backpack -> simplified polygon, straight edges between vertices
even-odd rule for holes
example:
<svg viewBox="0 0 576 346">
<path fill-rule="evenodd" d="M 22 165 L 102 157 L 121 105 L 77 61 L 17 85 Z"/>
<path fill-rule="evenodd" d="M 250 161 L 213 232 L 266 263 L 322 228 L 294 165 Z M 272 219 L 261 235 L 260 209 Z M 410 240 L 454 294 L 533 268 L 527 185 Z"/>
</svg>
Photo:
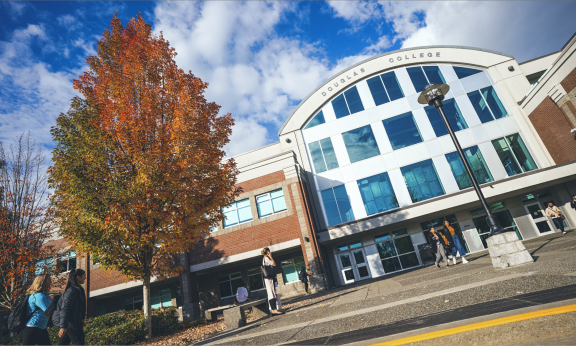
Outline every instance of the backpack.
<svg viewBox="0 0 576 346">
<path fill-rule="evenodd" d="M 28 312 L 28 301 L 31 295 L 26 295 L 22 300 L 18 302 L 11 312 L 8 318 L 7 326 L 10 331 L 12 336 L 19 334 L 26 326 L 26 324 L 30 318 L 34 313 L 40 309 L 38 306 L 30 315 Z"/>
<path fill-rule="evenodd" d="M 52 298 L 51 302 L 48 307 L 44 312 L 44 316 L 48 319 L 50 325 L 51 321 L 52 323 L 52 318 L 56 309 L 57 309 L 57 305 L 61 297 L 61 295 L 57 295 Z"/>
</svg>

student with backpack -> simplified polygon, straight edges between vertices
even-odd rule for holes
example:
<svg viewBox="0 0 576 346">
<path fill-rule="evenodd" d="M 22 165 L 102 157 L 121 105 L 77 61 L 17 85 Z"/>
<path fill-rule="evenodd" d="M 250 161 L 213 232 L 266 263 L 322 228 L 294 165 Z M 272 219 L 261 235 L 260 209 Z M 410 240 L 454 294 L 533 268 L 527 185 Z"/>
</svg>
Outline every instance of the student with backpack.
<svg viewBox="0 0 576 346">
<path fill-rule="evenodd" d="M 75 345 L 85 345 L 85 337 L 83 329 L 86 311 L 86 303 L 85 292 L 82 286 L 86 279 L 85 271 L 81 269 L 72 269 L 69 274 L 67 285 L 63 294 L 58 303 L 57 308 L 53 316 L 54 325 L 60 327 L 58 345 L 70 345 L 70 341 Z"/>
<path fill-rule="evenodd" d="M 30 287 L 27 291 L 28 296 L 28 312 L 30 316 L 22 332 L 23 334 L 22 345 L 50 345 L 51 343 L 47 329 L 48 319 L 44 316 L 43 312 L 47 310 L 51 302 L 47 295 L 52 283 L 51 279 L 49 275 L 38 275 L 35 279 Z"/>
</svg>

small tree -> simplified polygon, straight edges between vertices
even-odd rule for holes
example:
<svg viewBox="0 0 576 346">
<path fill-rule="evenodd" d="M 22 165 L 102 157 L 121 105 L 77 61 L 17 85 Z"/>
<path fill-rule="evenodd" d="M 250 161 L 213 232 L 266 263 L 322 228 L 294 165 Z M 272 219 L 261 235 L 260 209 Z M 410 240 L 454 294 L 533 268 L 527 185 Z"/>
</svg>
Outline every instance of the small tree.
<svg viewBox="0 0 576 346">
<path fill-rule="evenodd" d="M 51 273 L 50 267 L 44 264 L 38 269 L 36 265 L 39 260 L 55 257 L 54 247 L 44 246 L 54 230 L 54 225 L 47 211 L 47 179 L 45 157 L 42 152 L 42 147 L 32 140 L 30 135 L 21 134 L 7 151 L 0 140 L 0 306 L 11 309 L 15 302 L 22 298 L 29 282 L 34 278 L 36 270 L 42 270 Z"/>
<path fill-rule="evenodd" d="M 208 84 L 178 68 L 174 60 L 175 52 L 163 37 L 154 35 L 142 17 L 132 18 L 124 29 L 116 14 L 112 19 L 111 30 L 106 30 L 98 45 L 97 55 L 87 58 L 90 70 L 74 81 L 74 86 L 85 98 L 74 98 L 67 114 L 61 114 L 51 132 L 57 145 L 53 153 L 54 166 L 50 169 L 51 179 L 55 192 L 52 201 L 56 214 L 62 221 L 61 232 L 78 250 L 89 253 L 107 270 L 117 270 L 129 279 L 143 281 L 144 312 L 151 337 L 150 276 L 157 275 L 161 279 L 179 272 L 183 269 L 172 264 L 173 255 L 187 251 L 224 217 L 221 208 L 231 203 L 240 191 L 234 188 L 237 172 L 234 160 L 224 161 L 225 154 L 222 148 L 229 141 L 233 120 L 230 114 L 218 117 L 219 105 L 205 101 L 203 94 Z"/>
</svg>

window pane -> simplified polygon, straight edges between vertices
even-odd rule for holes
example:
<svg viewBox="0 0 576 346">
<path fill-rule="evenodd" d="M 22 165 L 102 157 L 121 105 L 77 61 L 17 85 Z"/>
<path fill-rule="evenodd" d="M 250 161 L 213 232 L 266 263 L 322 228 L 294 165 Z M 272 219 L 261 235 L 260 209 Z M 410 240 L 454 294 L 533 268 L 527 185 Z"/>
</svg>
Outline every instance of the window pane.
<svg viewBox="0 0 576 346">
<path fill-rule="evenodd" d="M 271 198 L 275 198 L 277 197 L 284 196 L 283 191 L 283 189 L 276 189 L 278 190 L 271 191 L 270 194 Z"/>
<path fill-rule="evenodd" d="M 500 138 L 492 141 L 492 143 L 509 177 L 517 174 L 522 173 L 520 168 L 509 147 L 504 138 Z"/>
<path fill-rule="evenodd" d="M 232 296 L 232 291 L 229 280 L 228 282 L 224 282 L 220 283 L 219 284 L 220 297 L 225 297 Z"/>
<path fill-rule="evenodd" d="M 354 221 L 354 215 L 348 197 L 347 192 L 344 185 L 341 185 L 333 188 L 341 218 L 343 222 Z"/>
<path fill-rule="evenodd" d="M 487 183 L 493 181 L 493 178 L 486 164 L 480 151 L 477 146 L 474 146 L 469 148 L 463 149 L 464 153 L 476 179 L 479 184 Z M 460 189 L 468 188 L 472 186 L 472 183 L 457 152 L 446 154 L 446 157 L 450 166 L 450 167 Z"/>
<path fill-rule="evenodd" d="M 479 70 L 468 68 L 453 66 L 454 70 L 456 74 L 459 79 L 462 79 L 475 74 L 482 72 L 483 71 Z"/>
<path fill-rule="evenodd" d="M 163 294 L 160 299 L 161 299 L 161 303 L 163 307 L 167 307 L 172 306 L 172 303 L 171 296 L 170 292 L 167 293 L 169 294 Z M 169 291 L 171 290 L 167 290 Z"/>
<path fill-rule="evenodd" d="M 360 242 L 356 242 L 358 243 L 354 243 L 350 244 L 350 249 L 352 249 L 357 248 L 362 246 L 362 243 Z"/>
<path fill-rule="evenodd" d="M 257 203 L 257 207 L 259 216 L 262 217 L 272 214 L 273 214 L 272 203 L 270 200 L 265 200 L 265 201 Z"/>
<path fill-rule="evenodd" d="M 339 212 L 337 208 L 336 201 L 332 189 L 322 190 L 321 194 L 329 225 L 330 226 L 341 223 Z"/>
<path fill-rule="evenodd" d="M 245 200 L 238 201 L 237 204 L 237 208 L 240 209 L 240 208 L 250 206 L 250 202 L 249 199 L 243 199 Z"/>
<path fill-rule="evenodd" d="M 327 169 L 328 170 L 334 169 L 339 167 L 338 163 L 333 146 L 331 140 L 331 138 L 326 138 L 319 141 L 321 146 L 325 161 Z"/>
<path fill-rule="evenodd" d="M 368 125 L 363 127 L 346 132 L 342 134 L 350 160 L 352 163 L 376 156 L 380 154 L 377 144 L 370 125 Z"/>
<path fill-rule="evenodd" d="M 400 149 L 408 146 L 422 142 L 422 138 L 411 112 L 407 113 L 383 120 L 383 123 L 391 144 L 394 150 Z"/>
<path fill-rule="evenodd" d="M 238 278 L 231 281 L 232 289 L 232 293 L 235 295 L 238 289 L 238 288 L 242 286 L 243 282 L 242 278 Z"/>
<path fill-rule="evenodd" d="M 465 189 L 471 187 L 472 185 L 471 181 L 463 165 L 462 161 L 456 151 L 452 153 L 446 154 L 446 158 L 450 166 L 452 172 L 460 190 Z"/>
<path fill-rule="evenodd" d="M 391 240 L 386 242 L 378 243 L 377 246 L 378 251 L 381 259 L 384 259 L 389 257 L 396 256 L 396 251 Z"/>
<path fill-rule="evenodd" d="M 530 171 L 538 168 L 519 134 L 515 134 L 506 137 L 520 165 L 524 172 Z"/>
<path fill-rule="evenodd" d="M 388 176 L 387 172 L 367 178 L 359 180 L 357 182 L 367 214 L 370 215 L 395 208 L 398 208 L 398 203 Z"/>
<path fill-rule="evenodd" d="M 398 238 L 394 240 L 397 250 L 399 254 L 403 254 L 415 251 L 410 237 L 401 237 L 403 238 Z"/>
<path fill-rule="evenodd" d="M 467 124 L 461 113 L 461 112 L 455 100 L 451 99 L 443 102 L 444 106 L 443 108 L 445 112 L 449 122 L 454 132 L 468 128 Z M 437 109 L 433 106 L 426 106 L 425 111 L 437 137 L 443 136 L 448 134 L 448 131 L 442 119 L 440 114 Z"/>
<path fill-rule="evenodd" d="M 335 112 L 336 118 L 341 118 L 346 116 L 350 114 L 343 94 L 341 94 L 332 101 L 333 108 Z"/>
<path fill-rule="evenodd" d="M 420 92 L 424 90 L 426 85 L 428 84 L 428 82 L 420 66 L 415 67 L 407 68 L 407 71 L 417 92 Z"/>
<path fill-rule="evenodd" d="M 318 125 L 325 123 L 325 119 L 322 111 L 320 111 L 309 123 L 305 128 L 306 129 L 311 128 Z"/>
<path fill-rule="evenodd" d="M 230 279 L 230 276 L 227 274 L 225 275 L 220 275 L 218 278 L 218 282 L 222 282 L 231 280 Z"/>
<path fill-rule="evenodd" d="M 250 275 L 249 278 L 249 287 L 252 291 L 264 288 L 264 285 L 262 277 L 260 273 L 259 272 L 256 274 Z M 260 271 L 260 268 L 258 268 L 258 271 Z"/>
<path fill-rule="evenodd" d="M 283 270 L 284 282 L 287 283 L 293 282 L 298 280 L 298 274 L 296 271 L 294 266 L 288 266 L 290 267 L 285 267 L 281 270 Z"/>
<path fill-rule="evenodd" d="M 294 260 L 291 259 L 287 260 L 281 261 L 281 265 L 284 266 L 286 266 L 293 265 L 293 261 Z"/>
<path fill-rule="evenodd" d="M 445 193 L 434 166 L 431 159 L 424 161 L 400 168 L 411 197 L 411 198 L 414 203 L 442 195 Z"/>
<path fill-rule="evenodd" d="M 400 263 L 397 257 L 386 259 L 381 261 L 385 272 L 386 273 L 394 272 L 402 269 L 400 265 Z"/>
<path fill-rule="evenodd" d="M 360 97 L 356 87 L 355 86 L 344 92 L 345 98 L 348 104 L 351 114 L 353 114 L 364 110 L 364 108 Z"/>
<path fill-rule="evenodd" d="M 232 203 L 232 204 L 223 208 L 222 209 L 224 213 L 226 213 L 236 209 L 236 203 Z"/>
<path fill-rule="evenodd" d="M 406 229 L 403 229 L 395 231 L 392 233 L 393 237 L 398 237 L 403 235 L 407 235 L 407 231 Z"/>
<path fill-rule="evenodd" d="M 494 120 L 492 115 L 480 93 L 480 91 L 474 91 L 467 94 L 478 116 L 482 123 L 485 123 Z"/>
<path fill-rule="evenodd" d="M 492 86 L 481 89 L 481 91 L 489 106 L 495 118 L 497 119 L 505 117 L 508 115 L 503 105 L 499 99 L 494 88 Z"/>
<path fill-rule="evenodd" d="M 313 163 L 316 173 L 321 173 L 327 171 L 326 167 L 322 153 L 320 145 L 320 144 L 319 140 L 318 142 L 314 142 L 309 144 L 310 153 L 311 153 Z"/>
<path fill-rule="evenodd" d="M 69 257 L 68 266 L 68 271 L 75 269 L 76 269 L 76 257 Z"/>
<path fill-rule="evenodd" d="M 423 69 L 430 83 L 440 84 L 444 84 L 446 83 L 444 78 L 438 66 L 423 66 Z"/>
<path fill-rule="evenodd" d="M 223 214 L 227 217 L 226 218 L 224 222 L 224 227 L 235 225 L 238 223 L 238 219 L 236 210 L 234 210 Z"/>
<path fill-rule="evenodd" d="M 258 196 L 256 198 L 257 203 L 258 202 L 263 202 L 269 200 L 270 198 L 269 194 L 266 194 Z"/>
<path fill-rule="evenodd" d="M 151 308 L 153 309 L 157 309 L 161 307 L 161 302 L 160 297 L 154 297 L 156 298 L 151 298 Z"/>
<path fill-rule="evenodd" d="M 391 237 L 389 233 L 381 235 L 380 235 L 375 238 L 375 240 L 376 242 L 388 239 L 392 238 Z"/>
<path fill-rule="evenodd" d="M 388 97 L 384 88 L 384 86 L 381 79 L 380 80 L 380 76 L 377 76 L 367 80 L 368 85 L 374 100 L 376 106 L 386 103 L 390 101 Z"/>
<path fill-rule="evenodd" d="M 252 220 L 252 218 L 251 209 L 249 205 L 246 207 L 245 207 L 238 209 L 239 222 L 244 222 Z"/>
<path fill-rule="evenodd" d="M 515 226 L 515 222 L 513 218 L 508 210 L 505 210 L 500 212 L 492 214 L 498 219 L 500 225 L 505 228 Z"/>
<path fill-rule="evenodd" d="M 405 269 L 418 266 L 419 264 L 418 259 L 415 253 L 411 253 L 411 254 L 404 255 L 399 257 L 402 265 L 403 269 Z"/>
<path fill-rule="evenodd" d="M 294 260 L 294 261 L 296 265 L 303 264 L 304 264 L 304 257 L 302 256 L 300 257 L 296 257 Z"/>
<path fill-rule="evenodd" d="M 274 198 L 272 201 L 273 207 L 275 213 L 286 210 L 287 209 L 285 201 L 283 194 L 282 196 Z"/>
<path fill-rule="evenodd" d="M 396 77 L 395 72 L 391 72 L 381 75 L 381 76 L 391 101 L 397 100 L 398 99 L 404 97 L 404 95 Z"/>
</svg>

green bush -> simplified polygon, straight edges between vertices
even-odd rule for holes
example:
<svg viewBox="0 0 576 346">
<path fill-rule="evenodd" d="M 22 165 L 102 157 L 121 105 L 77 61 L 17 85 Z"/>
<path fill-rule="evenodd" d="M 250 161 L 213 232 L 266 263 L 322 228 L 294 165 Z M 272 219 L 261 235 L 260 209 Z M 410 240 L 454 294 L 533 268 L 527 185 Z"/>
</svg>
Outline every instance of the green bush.
<svg viewBox="0 0 576 346">
<path fill-rule="evenodd" d="M 130 311 L 121 310 L 120 311 L 86 319 L 86 323 L 84 327 L 85 335 L 85 340 L 87 345 L 129 345 L 144 340 L 147 333 L 144 316 L 142 310 Z M 153 337 L 170 334 L 176 331 L 179 327 L 177 310 L 174 308 L 165 308 L 163 309 L 152 310 L 152 327 Z M 59 327 L 50 327 L 48 330 L 52 344 L 57 345 Z"/>
</svg>

